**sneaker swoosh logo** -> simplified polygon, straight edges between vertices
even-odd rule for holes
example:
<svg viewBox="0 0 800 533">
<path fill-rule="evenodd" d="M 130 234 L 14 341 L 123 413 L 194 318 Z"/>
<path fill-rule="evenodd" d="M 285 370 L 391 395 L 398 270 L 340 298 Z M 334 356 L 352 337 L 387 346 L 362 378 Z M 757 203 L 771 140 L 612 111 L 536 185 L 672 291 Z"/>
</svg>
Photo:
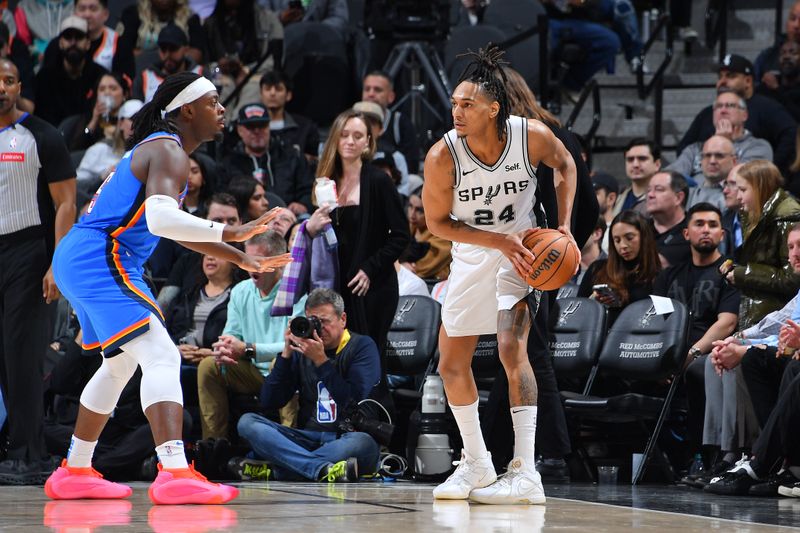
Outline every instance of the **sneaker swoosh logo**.
<svg viewBox="0 0 800 533">
<path fill-rule="evenodd" d="M 462 176 L 465 176 L 478 170 L 476 167 L 475 169 L 468 171 L 462 171 Z"/>
</svg>

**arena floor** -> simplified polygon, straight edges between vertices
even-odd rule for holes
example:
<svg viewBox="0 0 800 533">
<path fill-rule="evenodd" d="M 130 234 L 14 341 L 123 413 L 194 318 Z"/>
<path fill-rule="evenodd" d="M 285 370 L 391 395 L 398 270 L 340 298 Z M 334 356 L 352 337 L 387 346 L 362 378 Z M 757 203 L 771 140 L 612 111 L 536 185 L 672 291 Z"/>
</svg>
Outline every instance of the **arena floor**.
<svg viewBox="0 0 800 533">
<path fill-rule="evenodd" d="M 133 483 L 134 495 L 127 501 L 48 501 L 40 487 L 0 487 L 0 531 L 55 531 L 64 533 L 114 531 L 152 531 L 163 533 L 226 531 L 290 531 L 338 533 L 435 531 L 480 532 L 508 531 L 534 533 L 542 531 L 621 532 L 633 530 L 672 531 L 778 532 L 800 531 L 800 499 L 768 499 L 712 497 L 701 492 L 679 487 L 573 484 L 547 486 L 548 503 L 544 506 L 492 506 L 453 502 L 432 502 L 431 486 L 402 482 L 328 485 L 272 482 L 240 484 L 241 496 L 226 506 L 152 506 L 146 495 L 147 483 Z"/>
</svg>

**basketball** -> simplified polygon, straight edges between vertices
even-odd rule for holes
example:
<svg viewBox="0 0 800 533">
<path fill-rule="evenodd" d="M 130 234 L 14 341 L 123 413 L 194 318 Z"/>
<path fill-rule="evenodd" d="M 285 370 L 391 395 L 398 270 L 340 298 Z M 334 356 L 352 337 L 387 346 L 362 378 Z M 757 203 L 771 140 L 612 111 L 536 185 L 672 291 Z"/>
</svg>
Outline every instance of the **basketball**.
<svg viewBox="0 0 800 533">
<path fill-rule="evenodd" d="M 560 288 L 568 282 L 574 274 L 579 261 L 579 255 L 576 248 L 568 237 L 556 229 L 539 229 L 525 237 L 522 244 L 531 251 L 535 257 L 532 265 L 533 271 L 526 279 L 527 283 L 538 290 L 552 290 Z"/>
</svg>

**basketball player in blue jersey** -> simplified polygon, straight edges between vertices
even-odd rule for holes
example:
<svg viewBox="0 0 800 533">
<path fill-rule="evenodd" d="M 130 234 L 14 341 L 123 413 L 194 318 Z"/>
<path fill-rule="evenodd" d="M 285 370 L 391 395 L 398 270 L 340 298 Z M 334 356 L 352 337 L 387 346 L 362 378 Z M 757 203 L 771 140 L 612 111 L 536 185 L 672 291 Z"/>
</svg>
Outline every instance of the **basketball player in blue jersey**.
<svg viewBox="0 0 800 533">
<path fill-rule="evenodd" d="M 453 241 L 451 273 L 442 313 L 439 371 L 464 444 L 462 459 L 453 474 L 432 492 L 437 499 L 469 499 L 483 503 L 512 504 L 537 504 L 546 502 L 541 479 L 535 468 L 534 444 L 537 412 L 537 387 L 526 349 L 532 316 L 527 300 L 538 303 L 539 293 L 528 299 L 531 288 L 525 281 L 534 257 L 521 241 L 539 225 L 533 209 L 537 194 L 536 167 L 540 162 L 558 171 L 554 176 L 560 231 L 573 240 L 570 230 L 572 204 L 576 186 L 576 167 L 568 151 L 544 123 L 510 115 L 500 51 L 494 47 L 474 54 L 451 98 L 454 128 L 431 148 L 424 163 L 425 184 L 423 203 L 430 231 L 439 237 Z M 478 417 L 478 395 L 470 363 L 480 335 L 496 333 L 500 358 L 508 376 L 510 404 L 515 436 L 514 456 L 505 475 L 498 478 L 481 433 Z"/>
<path fill-rule="evenodd" d="M 72 305 L 81 324 L 83 349 L 103 351 L 104 362 L 82 392 L 80 408 L 68 456 L 45 484 L 45 493 L 53 499 L 124 498 L 132 493 L 129 487 L 104 480 L 90 465 L 97 439 L 115 407 L 122 390 L 138 366 L 142 368 L 141 401 L 152 430 L 159 462 L 159 474 L 147 492 L 155 504 L 208 504 L 228 502 L 239 494 L 236 488 L 209 482 L 186 463 L 182 440 L 182 394 L 179 376 L 181 357 L 165 329 L 160 308 L 142 277 L 143 265 L 161 237 L 177 240 L 187 248 L 232 262 L 251 272 L 271 271 L 290 262 L 289 254 L 269 258 L 249 256 L 224 242 L 240 242 L 267 230 L 266 225 L 278 214 L 274 210 L 246 225 L 230 226 L 194 217 L 179 208 L 186 193 L 190 154 L 204 142 L 212 140 L 222 132 L 224 111 L 213 83 L 189 71 L 166 78 L 153 97 L 133 118 L 134 131 L 129 149 L 117 167 L 97 191 L 86 214 L 60 242 L 53 261 L 56 284 Z"/>
</svg>

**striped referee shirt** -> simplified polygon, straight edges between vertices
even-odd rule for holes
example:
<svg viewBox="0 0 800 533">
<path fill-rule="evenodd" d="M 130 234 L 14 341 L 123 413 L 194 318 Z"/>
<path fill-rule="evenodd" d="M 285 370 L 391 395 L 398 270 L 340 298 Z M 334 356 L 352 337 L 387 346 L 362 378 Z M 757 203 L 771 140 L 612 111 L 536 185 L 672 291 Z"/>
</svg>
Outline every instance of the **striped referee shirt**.
<svg viewBox="0 0 800 533">
<path fill-rule="evenodd" d="M 75 174 L 64 140 L 55 128 L 40 118 L 24 113 L 15 123 L 0 130 L 0 241 L 46 236 L 52 242 L 54 230 L 55 211 L 48 184 L 73 178 Z"/>
</svg>

